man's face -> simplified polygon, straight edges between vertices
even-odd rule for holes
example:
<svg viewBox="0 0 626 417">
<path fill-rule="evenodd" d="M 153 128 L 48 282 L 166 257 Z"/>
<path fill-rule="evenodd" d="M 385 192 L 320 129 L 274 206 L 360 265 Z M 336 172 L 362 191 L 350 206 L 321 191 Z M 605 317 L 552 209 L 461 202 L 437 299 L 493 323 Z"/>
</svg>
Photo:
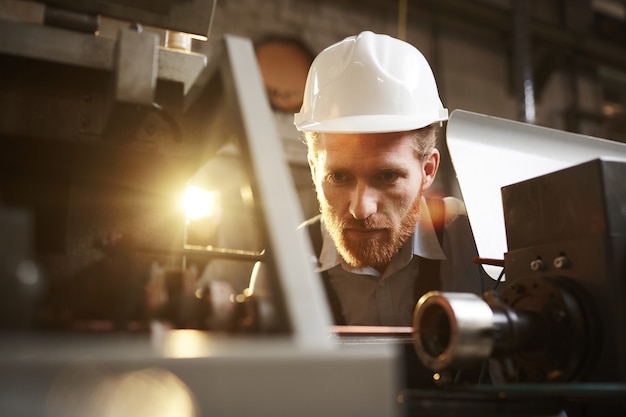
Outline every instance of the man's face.
<svg viewBox="0 0 626 417">
<path fill-rule="evenodd" d="M 419 203 L 423 192 L 433 181 L 440 157 L 436 150 L 420 160 L 415 150 L 414 137 L 410 131 L 378 134 L 320 134 L 318 158 L 309 161 L 311 168 L 324 221 L 343 259 L 350 265 L 358 268 L 369 266 L 383 270 L 413 231 L 419 217 Z"/>
</svg>

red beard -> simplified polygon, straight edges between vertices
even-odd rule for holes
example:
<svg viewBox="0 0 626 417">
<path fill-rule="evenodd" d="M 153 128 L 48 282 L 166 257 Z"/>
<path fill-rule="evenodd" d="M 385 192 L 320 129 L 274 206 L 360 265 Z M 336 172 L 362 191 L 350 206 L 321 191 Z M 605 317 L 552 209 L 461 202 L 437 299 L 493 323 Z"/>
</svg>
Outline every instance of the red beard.
<svg viewBox="0 0 626 417">
<path fill-rule="evenodd" d="M 322 214 L 326 227 L 334 241 L 339 253 L 347 264 L 355 268 L 372 267 L 381 270 L 387 266 L 393 257 L 413 232 L 420 216 L 420 204 L 423 193 L 421 189 L 412 204 L 402 215 L 400 224 L 394 226 L 387 217 L 382 218 L 375 214 L 364 220 L 356 220 L 352 217 L 343 220 L 336 215 L 327 203 L 321 201 Z M 351 239 L 346 236 L 345 230 L 352 228 L 385 230 L 384 237 L 368 239 Z"/>
</svg>

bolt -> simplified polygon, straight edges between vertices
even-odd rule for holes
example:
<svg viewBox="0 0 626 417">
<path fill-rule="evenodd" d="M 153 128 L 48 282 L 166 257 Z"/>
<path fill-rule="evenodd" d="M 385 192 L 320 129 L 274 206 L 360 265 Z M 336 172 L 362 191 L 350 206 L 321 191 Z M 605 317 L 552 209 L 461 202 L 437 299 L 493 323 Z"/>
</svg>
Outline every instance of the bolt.
<svg viewBox="0 0 626 417">
<path fill-rule="evenodd" d="M 564 269 L 569 267 L 569 262 L 568 258 L 564 255 L 560 255 L 554 259 L 553 264 L 556 268 L 560 269 Z"/>
<path fill-rule="evenodd" d="M 134 22 L 130 24 L 129 28 L 132 30 L 137 32 L 138 33 L 142 33 L 143 31 L 143 27 L 140 23 L 136 22 Z"/>
<path fill-rule="evenodd" d="M 530 262 L 530 266 L 531 270 L 535 271 L 539 271 L 544 269 L 545 265 L 542 259 L 538 258 L 536 259 L 535 259 Z"/>
</svg>

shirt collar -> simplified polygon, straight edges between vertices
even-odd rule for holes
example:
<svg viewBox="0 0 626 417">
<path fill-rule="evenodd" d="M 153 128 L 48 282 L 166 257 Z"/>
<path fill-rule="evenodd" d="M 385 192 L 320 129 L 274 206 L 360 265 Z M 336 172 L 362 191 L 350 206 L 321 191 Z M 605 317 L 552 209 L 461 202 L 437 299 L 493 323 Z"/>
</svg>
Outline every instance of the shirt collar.
<svg viewBox="0 0 626 417">
<path fill-rule="evenodd" d="M 420 204 L 421 213 L 420 218 L 412 235 L 409 239 L 412 241 L 412 254 L 420 257 L 437 260 L 445 260 L 446 258 L 434 228 L 428 207 L 424 198 L 422 198 Z M 323 243 L 319 259 L 319 272 L 328 270 L 338 265 L 343 264 L 346 269 L 354 272 L 367 273 L 372 273 L 373 268 L 367 268 L 356 270 L 347 266 L 343 261 L 337 250 L 334 242 L 325 227 L 322 227 L 322 233 Z M 403 251 L 398 252 L 401 257 Z"/>
</svg>

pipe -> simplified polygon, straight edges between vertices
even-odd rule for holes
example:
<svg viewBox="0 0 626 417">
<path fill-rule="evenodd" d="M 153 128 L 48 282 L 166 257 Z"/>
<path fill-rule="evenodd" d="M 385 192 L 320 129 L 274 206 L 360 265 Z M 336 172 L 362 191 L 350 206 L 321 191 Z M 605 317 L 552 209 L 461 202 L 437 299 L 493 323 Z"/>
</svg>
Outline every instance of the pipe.
<svg viewBox="0 0 626 417">
<path fill-rule="evenodd" d="M 518 114 L 519 120 L 529 123 L 535 123 L 536 119 L 535 94 L 534 89 L 530 35 L 529 31 L 528 0 L 511 0 L 513 23 L 514 65 L 513 71 L 516 89 L 516 94 L 518 101 Z"/>
</svg>

